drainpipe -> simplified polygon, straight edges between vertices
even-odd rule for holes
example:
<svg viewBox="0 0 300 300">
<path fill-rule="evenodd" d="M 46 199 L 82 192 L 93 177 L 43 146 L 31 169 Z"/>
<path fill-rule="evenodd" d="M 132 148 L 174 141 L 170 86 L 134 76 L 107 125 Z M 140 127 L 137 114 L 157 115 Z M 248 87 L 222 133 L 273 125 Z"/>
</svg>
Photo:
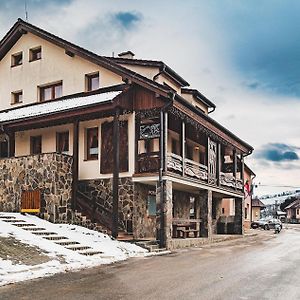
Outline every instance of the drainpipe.
<svg viewBox="0 0 300 300">
<path fill-rule="evenodd" d="M 164 216 L 164 191 L 163 174 L 165 166 L 165 161 L 167 152 L 165 148 L 164 149 L 165 141 L 164 129 L 165 119 L 165 113 L 170 105 L 171 105 L 175 97 L 175 93 L 171 93 L 170 97 L 172 101 L 171 103 L 168 103 L 162 107 L 160 114 L 160 166 L 159 175 L 160 197 L 160 222 L 159 241 L 160 247 L 164 247 L 166 242 L 164 236 L 165 221 Z"/>
<path fill-rule="evenodd" d="M 208 115 L 209 114 L 215 111 L 216 107 L 212 107 L 214 108 L 210 111 L 208 111 Z"/>
<path fill-rule="evenodd" d="M 161 74 L 165 72 L 166 66 L 164 63 L 163 68 L 158 72 L 160 73 L 158 73 L 153 77 L 153 81 L 157 81 L 156 80 Z"/>
</svg>

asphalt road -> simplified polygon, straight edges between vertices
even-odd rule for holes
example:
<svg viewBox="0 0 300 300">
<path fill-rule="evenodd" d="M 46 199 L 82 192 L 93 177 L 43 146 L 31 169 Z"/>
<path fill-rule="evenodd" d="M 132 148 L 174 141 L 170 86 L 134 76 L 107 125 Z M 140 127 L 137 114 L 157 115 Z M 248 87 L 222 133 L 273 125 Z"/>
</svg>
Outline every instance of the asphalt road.
<svg viewBox="0 0 300 300">
<path fill-rule="evenodd" d="M 169 255 L 149 258 L 132 259 L 122 263 L 90 269 L 74 273 L 61 274 L 51 277 L 7 286 L 0 288 L 0 300 L 13 299 L 52 299 L 70 299 L 74 300 L 81 299 L 87 300 L 94 299 L 200 299 L 208 300 L 213 299 L 277 299 L 300 299 L 300 225 L 298 229 L 287 229 L 276 235 L 271 231 L 260 231 L 259 236 L 244 238 L 237 240 L 204 247 L 178 251 Z"/>
</svg>

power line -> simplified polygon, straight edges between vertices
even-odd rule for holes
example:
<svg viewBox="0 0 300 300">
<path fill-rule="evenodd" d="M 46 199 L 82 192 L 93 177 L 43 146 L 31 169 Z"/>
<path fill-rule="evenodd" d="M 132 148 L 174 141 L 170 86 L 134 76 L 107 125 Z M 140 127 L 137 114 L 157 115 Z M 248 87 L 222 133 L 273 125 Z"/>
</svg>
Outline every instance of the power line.
<svg viewBox="0 0 300 300">
<path fill-rule="evenodd" d="M 300 189 L 300 186 L 296 186 L 280 185 L 275 185 L 259 184 L 254 184 L 256 188 L 261 186 L 264 187 L 278 187 L 287 188 Z"/>
</svg>

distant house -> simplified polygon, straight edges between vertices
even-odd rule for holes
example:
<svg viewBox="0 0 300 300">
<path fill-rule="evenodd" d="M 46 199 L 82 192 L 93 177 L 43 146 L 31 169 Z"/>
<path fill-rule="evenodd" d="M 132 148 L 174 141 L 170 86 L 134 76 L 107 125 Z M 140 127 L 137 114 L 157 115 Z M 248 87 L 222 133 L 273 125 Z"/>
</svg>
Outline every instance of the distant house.
<svg viewBox="0 0 300 300">
<path fill-rule="evenodd" d="M 264 203 L 257 198 L 253 199 L 252 200 L 252 221 L 255 221 L 261 218 L 261 210 L 265 208 L 265 207 Z"/>
<path fill-rule="evenodd" d="M 252 184 L 253 180 L 256 176 L 254 172 L 250 169 L 248 165 L 245 164 L 244 173 L 244 182 L 245 180 L 244 187 L 244 195 L 245 193 L 244 200 L 244 228 L 249 229 L 252 219 L 252 199 L 253 195 Z"/>
<path fill-rule="evenodd" d="M 287 222 L 294 223 L 300 223 L 300 199 L 297 199 L 285 208 L 285 210 L 287 214 Z"/>
</svg>

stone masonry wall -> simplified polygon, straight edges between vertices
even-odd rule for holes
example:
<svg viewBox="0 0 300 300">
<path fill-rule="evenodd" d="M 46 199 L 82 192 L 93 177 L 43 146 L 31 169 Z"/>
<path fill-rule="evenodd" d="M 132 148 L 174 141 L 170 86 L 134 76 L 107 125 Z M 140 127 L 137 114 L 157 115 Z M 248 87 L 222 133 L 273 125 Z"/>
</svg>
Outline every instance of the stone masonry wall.
<svg viewBox="0 0 300 300">
<path fill-rule="evenodd" d="M 112 188 L 113 182 L 112 178 L 109 179 L 104 179 L 86 180 L 80 181 L 78 187 L 80 191 L 88 196 L 88 197 L 96 199 L 98 203 L 99 203 L 112 212 L 113 206 Z M 124 178 L 119 178 L 119 219 L 127 228 L 127 230 L 131 231 L 133 214 L 133 207 L 134 189 L 132 179 L 128 177 Z"/>
<path fill-rule="evenodd" d="M 53 222 L 64 221 L 69 221 L 72 217 L 71 205 L 72 189 L 72 170 L 73 158 L 69 156 L 53 153 L 47 153 L 23 157 L 2 159 L 0 161 L 0 211 L 20 211 L 21 205 L 21 197 L 22 191 L 41 189 L 41 216 Z"/>
<path fill-rule="evenodd" d="M 134 188 L 134 210 L 133 225 L 134 231 L 133 229 L 134 238 L 156 238 L 156 216 L 148 216 L 147 203 L 148 196 L 150 191 L 155 194 L 155 187 L 139 183 L 135 183 Z"/>
</svg>

